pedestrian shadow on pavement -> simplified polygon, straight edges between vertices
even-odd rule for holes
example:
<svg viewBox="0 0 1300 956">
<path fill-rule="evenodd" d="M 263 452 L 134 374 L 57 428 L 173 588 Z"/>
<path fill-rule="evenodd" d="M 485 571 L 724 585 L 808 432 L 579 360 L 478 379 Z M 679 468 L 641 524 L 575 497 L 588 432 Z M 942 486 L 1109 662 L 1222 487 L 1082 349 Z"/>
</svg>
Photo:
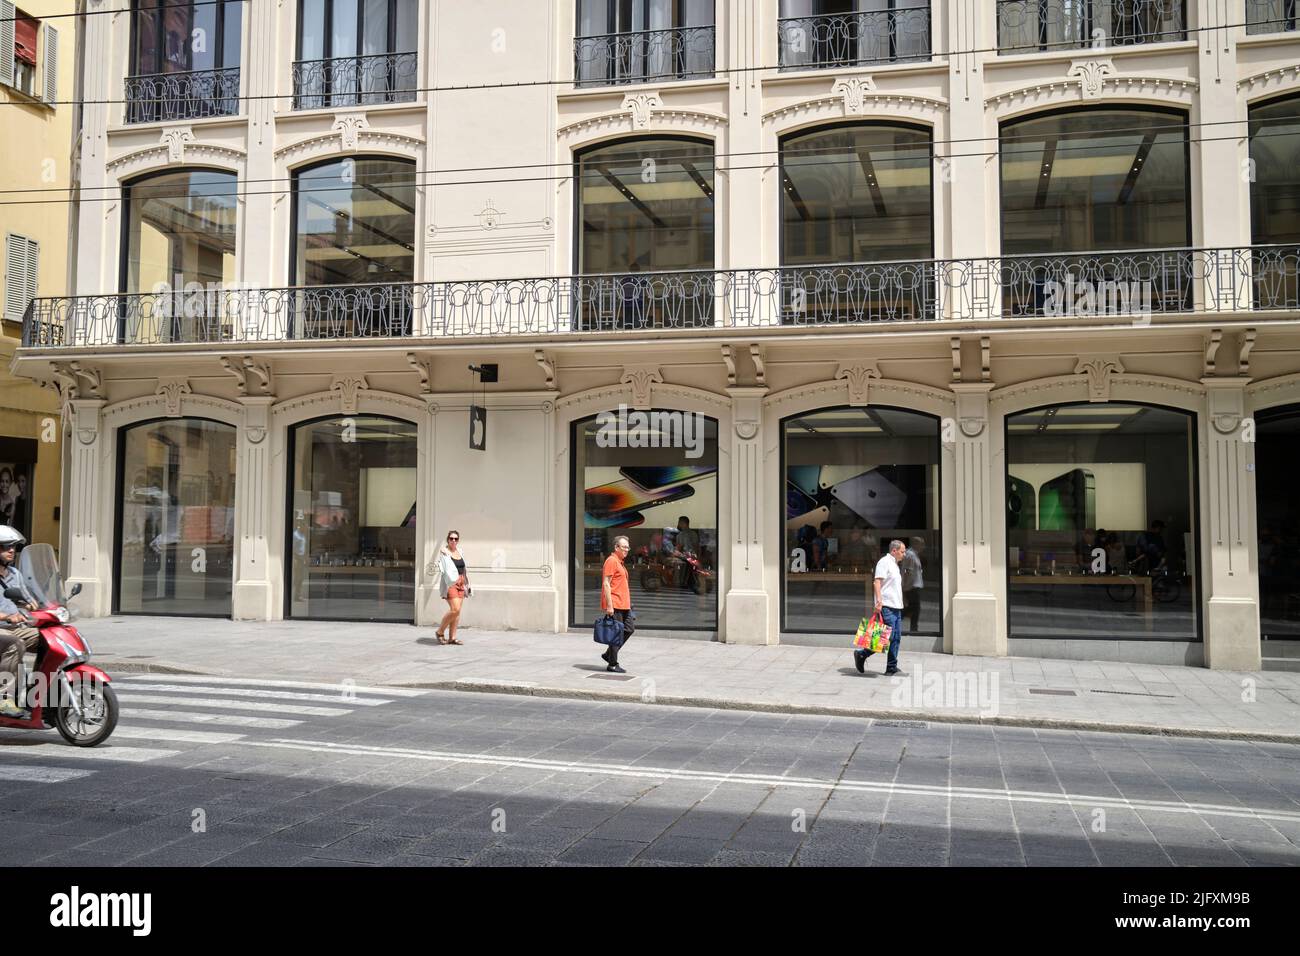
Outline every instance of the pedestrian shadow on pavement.
<svg viewBox="0 0 1300 956">
<path fill-rule="evenodd" d="M 869 669 L 864 674 L 859 674 L 854 666 L 847 666 L 838 668 L 839 673 L 845 676 L 874 678 L 883 676 L 883 674 Z"/>
<path fill-rule="evenodd" d="M 576 669 L 604 672 L 607 667 L 603 664 L 598 665 L 594 664 L 587 664 L 577 664 L 571 665 Z"/>
</svg>

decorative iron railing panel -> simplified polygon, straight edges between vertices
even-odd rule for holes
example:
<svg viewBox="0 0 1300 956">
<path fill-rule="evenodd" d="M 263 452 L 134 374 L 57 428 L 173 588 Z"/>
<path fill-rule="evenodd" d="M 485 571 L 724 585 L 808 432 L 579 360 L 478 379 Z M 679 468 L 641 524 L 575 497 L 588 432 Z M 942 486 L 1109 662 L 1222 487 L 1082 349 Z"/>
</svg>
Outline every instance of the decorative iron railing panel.
<svg viewBox="0 0 1300 956">
<path fill-rule="evenodd" d="M 928 4 L 886 10 L 787 18 L 778 20 L 778 62 L 782 70 L 844 67 L 906 60 L 927 60 L 931 58 L 930 10 Z"/>
<path fill-rule="evenodd" d="M 575 38 L 575 84 L 580 87 L 640 83 L 676 78 L 693 79 L 713 76 L 715 65 L 715 27 L 711 25 L 579 37 Z"/>
<path fill-rule="evenodd" d="M 1245 0 L 1245 11 L 1246 33 L 1250 35 L 1265 34 L 1297 30 L 1299 26 L 1297 20 L 1298 4 L 1297 0 Z"/>
<path fill-rule="evenodd" d="M 998 47 L 1001 54 L 1013 54 L 1040 51 L 1146 44 L 1187 39 L 1185 0 L 997 0 Z"/>
<path fill-rule="evenodd" d="M 240 71 L 238 67 L 226 69 L 129 76 L 125 81 L 126 123 L 170 121 L 217 116 L 233 116 L 239 113 Z"/>
<path fill-rule="evenodd" d="M 294 110 L 343 106 L 409 102 L 415 102 L 418 83 L 418 53 L 406 52 L 341 57 L 319 60 L 295 61 L 292 68 L 293 106 Z"/>
<path fill-rule="evenodd" d="M 1063 323 L 1098 318 L 1144 326 L 1155 315 L 1300 311 L 1300 245 L 1274 245 L 1215 249 L 1176 249 L 704 271 L 269 289 L 229 289 L 34 299 L 25 315 L 23 343 L 27 348 L 294 341 L 345 341 L 369 338 L 535 336 L 724 328 L 871 326 L 902 322 L 985 321 L 1038 319 Z"/>
</svg>

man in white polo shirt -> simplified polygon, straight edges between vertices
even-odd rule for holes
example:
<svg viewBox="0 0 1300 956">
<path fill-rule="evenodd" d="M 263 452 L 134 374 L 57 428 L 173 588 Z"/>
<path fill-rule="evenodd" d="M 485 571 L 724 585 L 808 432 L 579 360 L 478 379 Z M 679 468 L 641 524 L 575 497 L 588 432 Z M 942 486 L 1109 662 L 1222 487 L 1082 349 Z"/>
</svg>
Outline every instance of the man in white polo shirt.
<svg viewBox="0 0 1300 956">
<path fill-rule="evenodd" d="M 903 614 L 904 602 L 900 564 L 906 552 L 906 545 L 900 540 L 895 539 L 890 542 L 889 552 L 877 562 L 872 582 L 874 611 L 879 612 L 885 624 L 892 628 L 888 650 L 886 676 L 905 676 L 898 668 L 898 654 L 903 632 Z M 855 665 L 860 673 L 865 673 L 865 662 L 871 651 L 854 650 Z"/>
</svg>

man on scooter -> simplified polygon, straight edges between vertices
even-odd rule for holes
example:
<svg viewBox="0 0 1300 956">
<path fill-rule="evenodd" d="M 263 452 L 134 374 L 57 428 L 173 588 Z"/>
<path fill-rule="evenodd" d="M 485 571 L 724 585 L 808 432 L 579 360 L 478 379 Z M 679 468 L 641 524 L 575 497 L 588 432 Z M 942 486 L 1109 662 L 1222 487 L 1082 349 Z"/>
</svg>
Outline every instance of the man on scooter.
<svg viewBox="0 0 1300 956">
<path fill-rule="evenodd" d="M 17 547 L 25 542 L 24 536 L 10 526 L 0 524 L 0 716 L 24 716 L 25 712 L 16 705 L 18 678 L 23 655 L 37 646 L 40 630 L 31 626 L 23 609 L 35 609 L 36 601 L 27 588 L 15 564 Z M 4 591 L 11 588 L 20 590 L 26 597 L 21 606 L 4 595 Z"/>
</svg>

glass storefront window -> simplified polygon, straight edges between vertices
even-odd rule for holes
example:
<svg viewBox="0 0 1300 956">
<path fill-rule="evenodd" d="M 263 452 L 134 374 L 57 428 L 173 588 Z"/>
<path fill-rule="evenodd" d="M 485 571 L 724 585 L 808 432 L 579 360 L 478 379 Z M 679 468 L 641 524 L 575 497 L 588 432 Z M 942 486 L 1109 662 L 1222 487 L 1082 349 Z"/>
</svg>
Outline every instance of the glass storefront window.
<svg viewBox="0 0 1300 956">
<path fill-rule="evenodd" d="M 236 448 L 236 428 L 225 424 L 197 419 L 170 419 L 131 426 L 122 432 L 119 447 L 118 505 L 119 511 L 116 612 L 161 615 L 230 615 L 233 573 Z"/>
<path fill-rule="evenodd" d="M 1300 405 L 1257 413 L 1255 417 L 1257 435 L 1255 448 L 1259 583 L 1261 632 L 1264 639 L 1300 640 L 1300 507 L 1294 489 L 1296 449 L 1300 442 Z"/>
<path fill-rule="evenodd" d="M 868 608 L 875 563 L 888 552 L 889 540 L 900 539 L 909 545 L 909 562 L 917 569 L 905 579 L 904 635 L 941 635 L 943 598 L 939 476 L 939 421 L 931 416 L 899 409 L 870 407 L 823 410 L 786 419 L 782 424 L 784 479 L 782 517 L 785 539 L 783 567 L 783 631 L 840 634 L 847 640 Z"/>
<path fill-rule="evenodd" d="M 1007 417 L 1007 490 L 1009 635 L 1014 638 L 1198 640 L 1198 558 L 1194 507 L 1196 431 L 1194 415 L 1176 410 L 1117 403 L 1052 406 Z"/>
<path fill-rule="evenodd" d="M 287 543 L 290 616 L 321 619 L 411 621 L 414 617 L 415 507 L 417 479 L 417 425 L 368 415 L 304 423 L 292 429 L 289 539 Z"/>
<path fill-rule="evenodd" d="M 573 568 L 571 625 L 589 625 L 600 612 L 601 569 L 617 535 L 627 535 L 631 545 L 628 562 L 630 594 L 638 628 L 714 630 L 717 626 L 718 512 L 718 454 L 716 421 L 696 413 L 661 410 L 642 412 L 623 408 L 574 423 L 572 437 L 574 464 L 571 509 Z"/>
<path fill-rule="evenodd" d="M 1002 124 L 1000 150 L 1001 190 L 1001 248 L 1004 255 L 1061 253 L 1180 247 L 1190 246 L 1189 187 L 1186 114 L 1155 110 L 1107 108 L 1069 111 L 1011 121 Z"/>
</svg>

